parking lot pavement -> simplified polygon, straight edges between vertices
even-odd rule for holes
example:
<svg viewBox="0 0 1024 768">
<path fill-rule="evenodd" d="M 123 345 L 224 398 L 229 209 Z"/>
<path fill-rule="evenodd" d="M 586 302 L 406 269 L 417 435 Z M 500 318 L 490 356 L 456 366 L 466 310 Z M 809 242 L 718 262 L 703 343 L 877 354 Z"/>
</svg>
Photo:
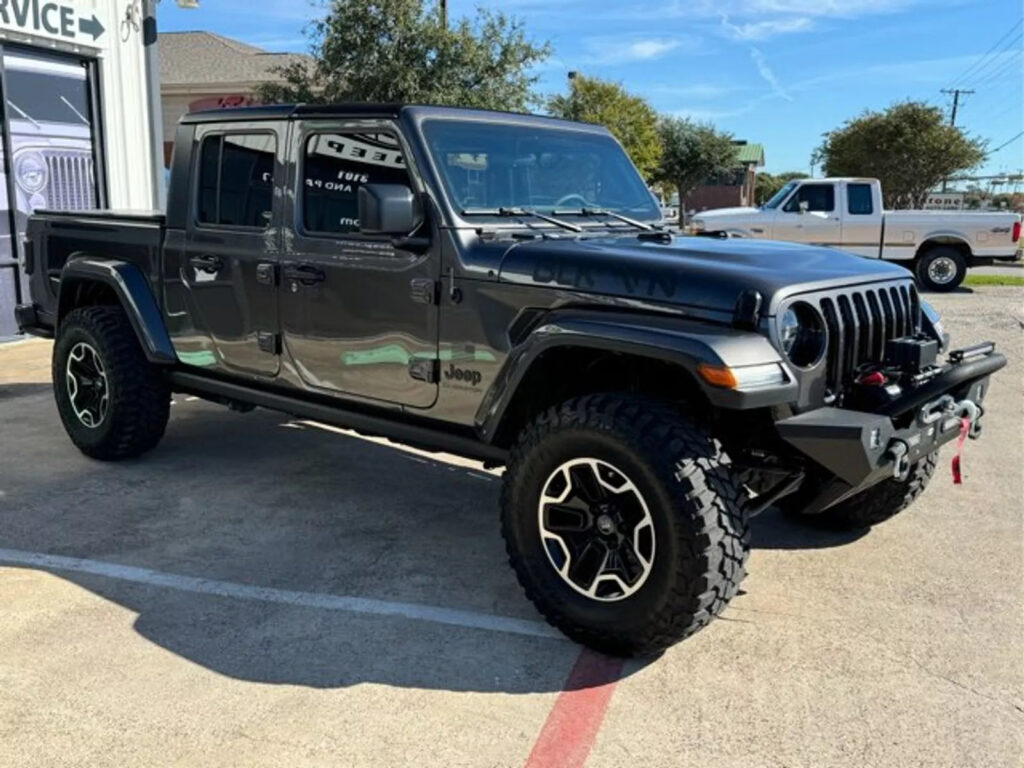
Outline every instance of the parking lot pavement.
<svg viewBox="0 0 1024 768">
<path fill-rule="evenodd" d="M 985 288 L 931 297 L 958 345 L 993 338 L 1012 360 L 990 389 L 984 439 L 967 445 L 965 486 L 950 484 L 947 451 L 931 487 L 910 511 L 866 535 L 826 533 L 798 526 L 770 512 L 755 521 L 749 579 L 722 619 L 655 661 L 626 663 L 617 686 L 559 696 L 576 664 L 570 687 L 581 687 L 579 647 L 550 635 L 516 585 L 497 532 L 497 478 L 474 466 L 437 460 L 262 411 L 243 416 L 209 404 L 179 398 L 164 443 L 144 459 L 115 465 L 97 464 L 77 454 L 60 429 L 47 380 L 49 344 L 33 341 L 0 349 L 0 766 L 247 765 L 554 766 L 542 745 L 577 739 L 570 765 L 587 756 L 586 735 L 596 735 L 587 766 L 1017 766 L 1024 752 L 1024 648 L 1021 436 L 1024 308 L 1020 289 Z"/>
</svg>

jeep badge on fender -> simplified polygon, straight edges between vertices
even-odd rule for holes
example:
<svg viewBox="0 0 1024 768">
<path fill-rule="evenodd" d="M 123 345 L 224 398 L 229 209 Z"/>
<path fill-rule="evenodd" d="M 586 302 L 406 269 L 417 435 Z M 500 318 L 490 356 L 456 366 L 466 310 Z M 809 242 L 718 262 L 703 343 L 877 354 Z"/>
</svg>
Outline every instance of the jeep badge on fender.
<svg viewBox="0 0 1024 768">
<path fill-rule="evenodd" d="M 444 372 L 444 377 L 445 381 L 463 382 L 475 387 L 481 383 L 482 379 L 482 374 L 478 371 L 470 369 L 464 369 L 458 368 L 452 363 Z"/>
<path fill-rule="evenodd" d="M 621 147 L 604 128 L 541 117 L 435 107 L 354 104 L 230 109 L 185 116 L 177 132 L 166 215 L 83 211 L 35 214 L 28 225 L 32 301 L 16 308 L 21 328 L 55 339 L 53 365 L 57 411 L 71 440 L 87 455 L 108 461 L 137 456 L 157 447 L 168 423 L 172 391 L 191 394 L 242 410 L 264 407 L 504 468 L 500 523 L 513 569 L 527 594 L 547 620 L 581 643 L 615 655 L 653 654 L 699 630 L 720 613 L 741 587 L 749 549 L 748 518 L 771 505 L 841 526 L 866 528 L 900 513 L 923 492 L 943 445 L 980 434 L 989 377 L 1006 363 L 989 343 L 950 353 L 940 319 L 921 298 L 907 269 L 811 245 L 677 236 L 661 228 L 659 206 Z"/>
</svg>

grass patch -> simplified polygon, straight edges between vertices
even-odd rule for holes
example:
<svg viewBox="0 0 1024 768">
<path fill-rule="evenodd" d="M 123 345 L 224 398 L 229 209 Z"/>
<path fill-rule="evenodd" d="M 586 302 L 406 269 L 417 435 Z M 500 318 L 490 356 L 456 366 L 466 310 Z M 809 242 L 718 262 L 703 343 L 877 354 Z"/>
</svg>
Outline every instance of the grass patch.
<svg viewBox="0 0 1024 768">
<path fill-rule="evenodd" d="M 967 286 L 1024 286 L 1024 276 L 1006 275 L 968 274 L 963 284 Z"/>
</svg>

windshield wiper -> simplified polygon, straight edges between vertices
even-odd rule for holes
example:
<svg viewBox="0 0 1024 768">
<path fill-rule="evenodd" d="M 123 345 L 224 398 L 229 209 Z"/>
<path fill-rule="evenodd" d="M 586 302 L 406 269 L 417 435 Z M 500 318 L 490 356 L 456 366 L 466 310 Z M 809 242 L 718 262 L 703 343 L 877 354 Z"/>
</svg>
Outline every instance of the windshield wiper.
<svg viewBox="0 0 1024 768">
<path fill-rule="evenodd" d="M 500 208 L 472 208 L 461 211 L 461 216 L 497 216 L 506 218 L 527 217 L 533 217 L 560 227 L 566 230 L 578 233 L 584 232 L 583 228 L 557 218 L 528 209 L 498 207 Z"/>
<path fill-rule="evenodd" d="M 31 122 L 36 128 L 41 130 L 41 126 L 39 122 L 34 119 L 33 117 L 23 110 L 16 104 L 12 101 L 8 99 L 7 104 L 12 108 L 23 118 Z"/>
<path fill-rule="evenodd" d="M 67 99 L 62 95 L 58 98 L 87 126 L 91 126 L 90 121 Z"/>
<path fill-rule="evenodd" d="M 552 212 L 557 215 L 568 215 L 572 214 L 592 217 L 604 215 L 639 229 L 647 231 L 657 230 L 658 228 L 654 226 L 609 210 L 598 208 L 589 208 L 585 207 L 580 209 L 562 211 L 558 210 Z"/>
</svg>

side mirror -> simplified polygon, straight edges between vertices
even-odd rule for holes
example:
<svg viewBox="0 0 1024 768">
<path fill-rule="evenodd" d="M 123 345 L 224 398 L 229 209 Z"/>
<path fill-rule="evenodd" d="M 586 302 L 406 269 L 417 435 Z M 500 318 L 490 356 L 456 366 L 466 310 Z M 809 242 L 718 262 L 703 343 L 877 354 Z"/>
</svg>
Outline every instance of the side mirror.
<svg viewBox="0 0 1024 768">
<path fill-rule="evenodd" d="M 419 224 L 419 212 L 416 197 L 411 189 L 405 185 L 385 184 L 367 184 L 360 187 L 358 194 L 358 209 L 361 232 L 369 234 L 382 234 L 398 236 L 410 235 Z"/>
<path fill-rule="evenodd" d="M 809 209 L 809 202 L 806 200 L 801 200 L 798 205 L 798 212 L 801 214 L 806 214 Z"/>
</svg>

